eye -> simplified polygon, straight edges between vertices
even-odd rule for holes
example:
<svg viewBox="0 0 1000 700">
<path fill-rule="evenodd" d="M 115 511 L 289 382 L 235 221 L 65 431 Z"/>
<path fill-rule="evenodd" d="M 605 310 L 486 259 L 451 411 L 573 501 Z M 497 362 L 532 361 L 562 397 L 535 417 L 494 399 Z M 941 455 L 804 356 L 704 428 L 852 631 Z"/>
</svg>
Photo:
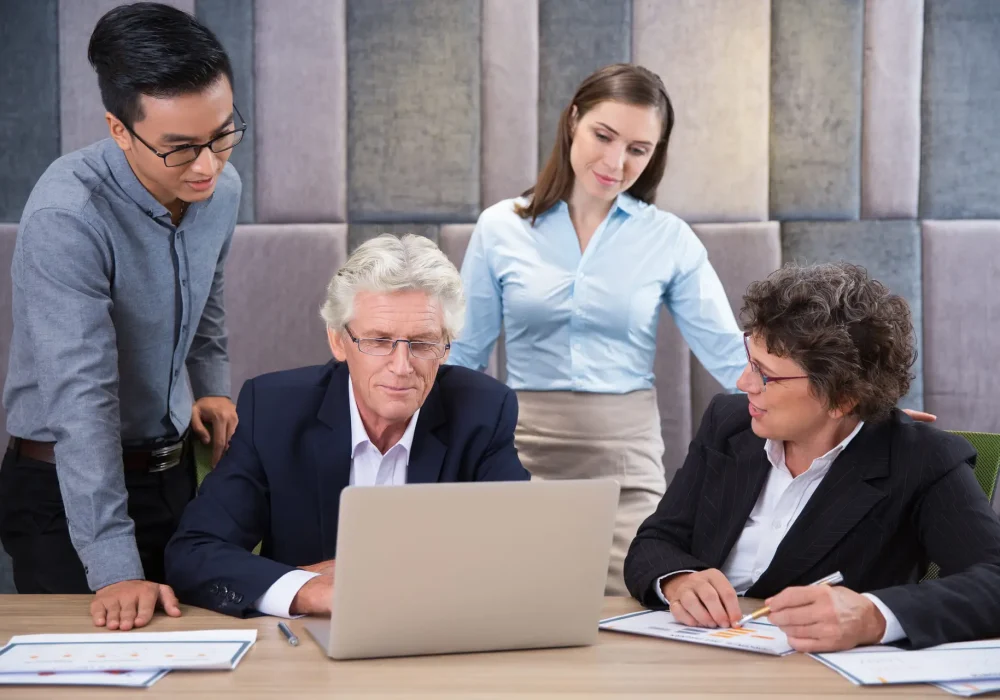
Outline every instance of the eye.
<svg viewBox="0 0 1000 700">
<path fill-rule="evenodd" d="M 638 148 L 633 148 L 629 151 L 634 155 L 640 157 L 644 157 L 647 153 L 646 149 Z"/>
<path fill-rule="evenodd" d="M 611 141 L 610 137 L 605 134 L 598 132 L 597 131 L 596 136 L 600 141 L 605 142 L 609 142 Z"/>
</svg>

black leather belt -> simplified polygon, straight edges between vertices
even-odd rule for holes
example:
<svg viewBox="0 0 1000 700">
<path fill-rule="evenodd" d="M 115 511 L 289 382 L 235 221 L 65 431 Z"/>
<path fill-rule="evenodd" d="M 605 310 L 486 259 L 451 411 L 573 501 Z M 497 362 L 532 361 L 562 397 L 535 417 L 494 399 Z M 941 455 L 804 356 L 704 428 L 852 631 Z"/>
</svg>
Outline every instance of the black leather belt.
<svg viewBox="0 0 1000 700">
<path fill-rule="evenodd" d="M 150 448 L 123 448 L 123 465 L 125 470 L 153 473 L 166 471 L 179 465 L 183 460 L 187 442 L 186 435 L 179 440 Z M 8 449 L 27 458 L 55 465 L 55 442 L 42 442 L 12 437 L 8 444 Z"/>
</svg>

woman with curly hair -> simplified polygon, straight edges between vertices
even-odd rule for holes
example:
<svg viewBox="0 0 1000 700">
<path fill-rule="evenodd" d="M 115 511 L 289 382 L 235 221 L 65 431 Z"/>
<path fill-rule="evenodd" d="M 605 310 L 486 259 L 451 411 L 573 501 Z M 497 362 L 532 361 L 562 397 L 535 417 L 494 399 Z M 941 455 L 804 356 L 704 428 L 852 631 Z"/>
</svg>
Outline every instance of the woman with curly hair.
<svg viewBox="0 0 1000 700">
<path fill-rule="evenodd" d="M 916 351 L 908 304 L 855 265 L 828 264 L 803 267 L 789 265 L 747 288 L 742 311 L 748 364 L 736 384 L 746 395 L 719 395 L 709 406 L 685 462 L 654 513 L 641 525 L 625 562 L 625 579 L 632 595 L 649 607 L 667 607 L 684 624 L 729 627 L 741 618 L 736 595 L 768 599 L 770 618 L 800 651 L 828 651 L 906 639 L 915 648 L 956 641 L 1000 636 L 1000 523 L 973 474 L 976 452 L 964 439 L 914 421 L 894 407 L 909 388 Z M 837 587 L 809 584 L 839 570 L 845 580 Z M 941 568 L 942 578 L 918 583 L 932 560 Z"/>
</svg>

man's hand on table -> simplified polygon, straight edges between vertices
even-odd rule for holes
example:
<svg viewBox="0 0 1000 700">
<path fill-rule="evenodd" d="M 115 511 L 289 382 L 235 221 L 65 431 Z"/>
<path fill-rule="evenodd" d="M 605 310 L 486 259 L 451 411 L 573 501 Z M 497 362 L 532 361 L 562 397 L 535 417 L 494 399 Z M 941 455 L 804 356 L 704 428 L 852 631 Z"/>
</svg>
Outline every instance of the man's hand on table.
<svg viewBox="0 0 1000 700">
<path fill-rule="evenodd" d="M 110 630 L 119 630 L 126 631 L 148 625 L 159 603 L 168 615 L 175 618 L 181 615 L 178 600 L 170 586 L 143 580 L 126 580 L 98 589 L 89 607 L 94 624 L 99 627 L 105 626 Z"/>
</svg>

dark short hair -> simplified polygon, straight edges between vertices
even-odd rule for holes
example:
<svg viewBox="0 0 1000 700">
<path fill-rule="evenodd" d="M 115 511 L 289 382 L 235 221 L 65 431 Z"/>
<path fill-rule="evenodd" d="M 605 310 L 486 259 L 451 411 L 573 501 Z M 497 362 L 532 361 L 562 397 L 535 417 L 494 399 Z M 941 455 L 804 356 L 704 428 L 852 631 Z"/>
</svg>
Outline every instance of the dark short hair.
<svg viewBox="0 0 1000 700">
<path fill-rule="evenodd" d="M 914 330 L 908 305 L 903 298 L 890 292 L 885 285 L 869 277 L 865 268 L 845 263 L 800 266 L 787 264 L 764 280 L 752 283 L 745 294 L 741 317 L 745 330 L 764 342 L 769 353 L 792 359 L 804 368 L 814 391 L 832 407 L 856 403 L 855 413 L 864 421 L 882 421 L 909 389 L 912 378 L 911 369 L 916 359 Z"/>
<path fill-rule="evenodd" d="M 142 95 L 161 98 L 200 92 L 214 84 L 224 75 L 233 84 L 232 68 L 228 56 L 216 36 L 189 14 L 165 4 L 145 2 L 138 2 L 113 8 L 100 18 L 91 36 L 88 49 L 88 60 L 97 72 L 100 91 L 105 109 L 130 128 L 143 118 L 140 99 Z"/>
</svg>

